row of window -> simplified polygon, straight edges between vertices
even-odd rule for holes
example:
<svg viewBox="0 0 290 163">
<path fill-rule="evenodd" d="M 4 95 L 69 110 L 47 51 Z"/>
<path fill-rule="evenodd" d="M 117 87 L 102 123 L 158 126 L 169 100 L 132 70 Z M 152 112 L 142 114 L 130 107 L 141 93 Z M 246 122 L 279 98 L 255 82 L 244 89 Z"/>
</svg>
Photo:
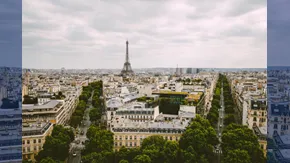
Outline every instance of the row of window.
<svg viewBox="0 0 290 163">
<path fill-rule="evenodd" d="M 33 139 L 33 141 L 29 140 L 23 140 L 22 143 L 23 145 L 28 144 L 34 143 L 35 144 L 40 143 L 43 141 L 40 139 Z"/>
<path fill-rule="evenodd" d="M 131 142 L 129 143 L 127 142 L 123 144 L 122 142 L 119 142 L 119 145 L 116 141 L 115 143 L 115 147 L 119 146 L 122 147 L 122 146 L 129 147 L 137 147 L 137 143 L 135 142 Z"/>
<path fill-rule="evenodd" d="M 265 115 L 266 112 L 261 112 L 260 116 L 266 116 L 266 113 Z M 254 111 L 253 115 L 257 116 L 258 115 L 256 111 Z"/>
<path fill-rule="evenodd" d="M 20 154 L 10 154 L 8 155 L 0 156 L 0 161 L 7 160 L 11 160 L 22 159 L 22 155 Z"/>
<path fill-rule="evenodd" d="M 281 125 L 281 130 L 288 130 L 288 125 Z M 278 129 L 278 125 L 276 124 L 274 124 L 273 128 L 276 129 Z"/>
<path fill-rule="evenodd" d="M 266 122 L 266 118 L 259 118 L 253 117 L 253 121 L 255 122 L 259 121 L 260 122 Z M 258 119 L 258 120 L 257 121 L 257 119 Z"/>
<path fill-rule="evenodd" d="M 117 111 L 116 114 L 118 115 L 131 114 L 135 115 L 136 114 L 146 114 L 150 115 L 154 114 L 154 111 Z"/>
<path fill-rule="evenodd" d="M 42 148 L 42 146 L 34 146 L 33 148 L 31 147 L 24 147 L 22 148 L 23 152 L 24 153 L 29 152 L 33 152 L 40 151 Z"/>
<path fill-rule="evenodd" d="M 117 140 L 141 140 L 141 141 L 147 137 L 145 136 L 138 136 L 134 135 L 136 136 L 116 136 L 114 137 L 116 141 Z M 164 136 L 162 137 L 166 140 L 173 140 L 178 141 L 179 139 L 179 137 L 175 137 L 175 139 L 171 136 Z M 125 139 L 122 138 L 125 137 Z"/>
<path fill-rule="evenodd" d="M 0 147 L 7 146 L 21 145 L 21 140 L 19 139 L 20 140 L 14 139 L 16 140 L 1 140 L 0 143 Z"/>
<path fill-rule="evenodd" d="M 117 128 L 113 128 L 114 127 L 113 125 L 111 126 L 114 133 L 115 132 L 140 132 L 155 133 L 165 133 L 180 134 L 185 131 L 181 129 L 172 129 L 174 130 L 166 129 L 157 129 L 153 128 L 152 130 L 152 128 L 150 129 L 146 128 L 148 129 L 129 129 Z"/>
<path fill-rule="evenodd" d="M 153 119 L 153 116 L 143 116 L 135 115 L 131 115 L 127 116 L 127 115 L 123 118 L 128 119 L 126 118 L 131 119 Z"/>
</svg>

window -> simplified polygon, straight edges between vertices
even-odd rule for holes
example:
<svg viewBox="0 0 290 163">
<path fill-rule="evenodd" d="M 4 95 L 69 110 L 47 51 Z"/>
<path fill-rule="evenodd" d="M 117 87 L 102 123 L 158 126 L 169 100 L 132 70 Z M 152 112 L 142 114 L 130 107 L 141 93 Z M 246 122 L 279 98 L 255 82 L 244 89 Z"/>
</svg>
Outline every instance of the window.
<svg viewBox="0 0 290 163">
<path fill-rule="evenodd" d="M 38 139 L 38 143 L 41 143 L 41 139 Z"/>
<path fill-rule="evenodd" d="M 255 121 L 256 123 L 257 120 L 255 116 L 253 119 L 253 121 Z"/>
<path fill-rule="evenodd" d="M 23 140 L 22 142 L 23 146 L 25 144 L 25 140 Z"/>
<path fill-rule="evenodd" d="M 274 129 L 277 129 L 277 124 L 274 124 Z"/>
<path fill-rule="evenodd" d="M 27 144 L 30 144 L 30 140 L 27 140 Z"/>
<path fill-rule="evenodd" d="M 36 143 L 37 142 L 35 138 L 33 141 L 33 143 Z"/>
</svg>

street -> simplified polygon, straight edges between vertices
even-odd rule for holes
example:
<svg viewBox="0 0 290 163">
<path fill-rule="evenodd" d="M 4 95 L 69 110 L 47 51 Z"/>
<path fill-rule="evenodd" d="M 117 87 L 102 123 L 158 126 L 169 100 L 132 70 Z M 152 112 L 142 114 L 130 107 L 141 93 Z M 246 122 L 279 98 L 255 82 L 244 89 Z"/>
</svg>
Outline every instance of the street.
<svg viewBox="0 0 290 163">
<path fill-rule="evenodd" d="M 68 163 L 80 163 L 81 161 L 81 150 L 84 149 L 85 146 L 81 143 L 84 143 L 87 139 L 86 134 L 88 129 L 91 124 L 90 118 L 89 115 L 90 110 L 93 106 L 92 105 L 92 99 L 94 91 L 93 93 L 92 91 L 92 95 L 88 101 L 89 106 L 85 110 L 83 119 L 81 123 L 81 126 L 78 126 L 77 129 L 79 131 L 76 135 L 75 141 L 72 142 L 70 146 L 70 150 L 69 154 Z"/>
<path fill-rule="evenodd" d="M 225 110 L 224 103 L 223 88 L 223 82 L 222 84 L 221 91 L 220 100 L 221 108 L 219 110 L 219 117 L 217 129 L 218 129 L 218 136 L 220 143 L 217 147 L 218 158 L 218 162 L 220 162 L 220 156 L 222 152 L 221 145 L 222 140 L 221 139 L 223 129 L 224 125 L 223 120 L 224 120 Z"/>
</svg>

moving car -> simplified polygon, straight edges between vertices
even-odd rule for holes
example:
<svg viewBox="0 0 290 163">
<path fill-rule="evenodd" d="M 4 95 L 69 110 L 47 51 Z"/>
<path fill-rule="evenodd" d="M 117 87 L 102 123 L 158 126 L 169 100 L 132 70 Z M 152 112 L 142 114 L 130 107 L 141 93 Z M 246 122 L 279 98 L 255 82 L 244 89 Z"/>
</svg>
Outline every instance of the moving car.
<svg viewBox="0 0 290 163">
<path fill-rule="evenodd" d="M 73 156 L 75 157 L 77 155 L 74 151 Z"/>
<path fill-rule="evenodd" d="M 219 126 L 222 127 L 222 124 Z"/>
</svg>

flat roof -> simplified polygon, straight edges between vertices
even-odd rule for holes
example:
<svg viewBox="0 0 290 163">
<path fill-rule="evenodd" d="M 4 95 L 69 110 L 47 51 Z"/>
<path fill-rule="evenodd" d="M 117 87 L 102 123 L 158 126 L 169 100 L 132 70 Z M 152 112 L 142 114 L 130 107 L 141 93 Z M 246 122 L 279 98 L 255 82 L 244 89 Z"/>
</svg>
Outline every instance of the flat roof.
<svg viewBox="0 0 290 163">
<path fill-rule="evenodd" d="M 52 100 L 42 105 L 24 105 L 22 106 L 22 110 L 27 110 L 42 109 L 51 109 L 56 107 L 61 101 L 59 100 Z"/>
<path fill-rule="evenodd" d="M 167 122 L 155 122 L 151 121 L 143 122 L 135 122 L 129 119 L 119 118 L 117 120 L 116 118 L 112 124 L 113 125 L 115 126 L 112 128 L 118 129 L 119 127 L 119 129 L 123 128 L 123 129 L 127 128 L 134 129 L 184 129 L 188 126 L 189 120 L 185 120 L 175 119 L 171 121 Z"/>
<path fill-rule="evenodd" d="M 166 91 L 154 91 L 156 92 L 152 92 L 152 94 L 168 94 L 171 95 L 169 94 L 174 95 L 188 95 L 188 93 L 186 92 L 180 92 Z"/>
</svg>

